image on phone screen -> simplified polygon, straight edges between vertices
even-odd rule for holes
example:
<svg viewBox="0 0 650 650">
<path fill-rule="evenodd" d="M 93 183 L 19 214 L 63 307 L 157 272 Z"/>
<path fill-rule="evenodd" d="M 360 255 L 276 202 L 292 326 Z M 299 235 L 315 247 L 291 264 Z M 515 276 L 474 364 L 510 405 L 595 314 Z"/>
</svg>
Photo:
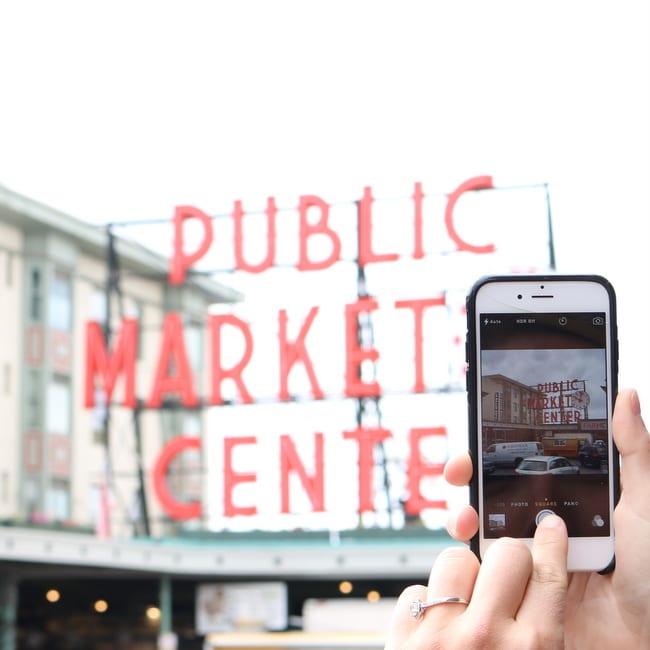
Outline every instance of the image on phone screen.
<svg viewBox="0 0 650 650">
<path fill-rule="evenodd" d="M 608 456 L 609 445 L 606 329 L 605 312 L 571 313 L 480 314 L 481 474 L 483 501 L 483 528 L 485 537 L 533 537 L 537 523 L 549 510 L 565 519 L 570 537 L 606 537 L 610 535 Z"/>
</svg>

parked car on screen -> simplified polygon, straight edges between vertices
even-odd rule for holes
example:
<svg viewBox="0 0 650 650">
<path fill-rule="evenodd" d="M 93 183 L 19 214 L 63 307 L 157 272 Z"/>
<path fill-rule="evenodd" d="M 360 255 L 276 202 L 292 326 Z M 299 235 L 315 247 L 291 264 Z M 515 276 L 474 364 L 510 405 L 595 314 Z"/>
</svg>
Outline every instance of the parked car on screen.
<svg viewBox="0 0 650 650">
<path fill-rule="evenodd" d="M 533 476 L 550 475 L 572 475 L 580 473 L 580 469 L 577 465 L 573 465 L 567 458 L 555 456 L 536 456 L 523 459 L 515 470 L 516 475 L 529 475 Z"/>
<path fill-rule="evenodd" d="M 584 467 L 600 468 L 602 461 L 607 460 L 607 449 L 603 446 L 594 444 L 592 445 L 584 445 L 580 450 L 578 457 L 580 464 Z"/>
<path fill-rule="evenodd" d="M 505 442 L 490 444 L 484 451 L 483 456 L 484 460 L 491 461 L 498 467 L 500 466 L 515 467 L 525 458 L 535 455 L 543 455 L 544 451 L 541 443 L 534 441 L 524 441 L 520 442 Z"/>
</svg>

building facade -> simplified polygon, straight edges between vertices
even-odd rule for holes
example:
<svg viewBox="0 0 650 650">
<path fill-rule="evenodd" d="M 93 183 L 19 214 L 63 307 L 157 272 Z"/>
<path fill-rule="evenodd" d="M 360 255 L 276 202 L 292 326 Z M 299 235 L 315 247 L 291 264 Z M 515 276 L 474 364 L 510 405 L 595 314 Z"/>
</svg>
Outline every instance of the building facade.
<svg viewBox="0 0 650 650">
<path fill-rule="evenodd" d="M 502 375 L 490 375 L 482 378 L 483 404 L 482 404 L 484 419 L 494 423 L 501 422 L 511 424 L 535 424 L 535 412 L 528 407 L 530 400 L 534 400 L 540 395 L 539 391 Z"/>
<path fill-rule="evenodd" d="M 163 535 L 155 502 L 149 498 L 149 486 L 143 483 L 141 470 L 151 466 L 155 454 L 168 438 L 180 432 L 201 435 L 202 411 L 153 410 L 141 411 L 107 406 L 98 384 L 94 408 L 84 408 L 87 322 L 100 323 L 108 350 L 119 334 L 123 318 L 138 319 L 137 371 L 143 383 L 151 379 L 157 359 L 164 314 L 173 311 L 181 315 L 188 355 L 196 378 L 201 381 L 205 319 L 209 304 L 238 299 L 235 291 L 201 278 L 178 287 L 167 284 L 167 260 L 132 242 L 110 236 L 106 228 L 91 226 L 0 188 L 0 301 L 3 324 L 0 346 L 4 453 L 0 459 L 0 519 L 13 524 L 42 525 L 93 531 L 109 524 L 112 535 L 129 536 L 143 527 L 145 503 L 148 534 Z M 176 485 L 181 493 L 196 487 Z"/>
</svg>

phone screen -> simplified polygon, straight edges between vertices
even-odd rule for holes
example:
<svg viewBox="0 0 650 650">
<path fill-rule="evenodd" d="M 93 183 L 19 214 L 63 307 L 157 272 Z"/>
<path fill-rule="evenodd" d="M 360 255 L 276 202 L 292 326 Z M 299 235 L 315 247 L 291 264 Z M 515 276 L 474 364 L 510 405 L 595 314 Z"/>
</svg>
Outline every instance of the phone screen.
<svg viewBox="0 0 650 650">
<path fill-rule="evenodd" d="M 480 313 L 480 439 L 483 536 L 488 539 L 504 536 L 531 538 L 542 514 L 549 510 L 564 518 L 570 537 L 607 537 L 611 535 L 608 457 L 611 447 L 609 440 L 608 386 L 606 313 L 596 311 L 581 313 Z"/>
</svg>

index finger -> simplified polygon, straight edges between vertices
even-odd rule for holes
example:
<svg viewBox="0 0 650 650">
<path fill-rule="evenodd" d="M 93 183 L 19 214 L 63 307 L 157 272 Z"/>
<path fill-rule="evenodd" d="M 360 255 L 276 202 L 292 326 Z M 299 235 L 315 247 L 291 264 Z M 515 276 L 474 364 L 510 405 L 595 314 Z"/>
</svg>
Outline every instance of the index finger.
<svg viewBox="0 0 650 650">
<path fill-rule="evenodd" d="M 497 626 L 506 621 L 516 619 L 532 570 L 532 558 L 529 548 L 520 540 L 502 537 L 489 546 L 484 555 L 467 612 L 472 611 L 477 618 L 494 621 Z"/>
</svg>

